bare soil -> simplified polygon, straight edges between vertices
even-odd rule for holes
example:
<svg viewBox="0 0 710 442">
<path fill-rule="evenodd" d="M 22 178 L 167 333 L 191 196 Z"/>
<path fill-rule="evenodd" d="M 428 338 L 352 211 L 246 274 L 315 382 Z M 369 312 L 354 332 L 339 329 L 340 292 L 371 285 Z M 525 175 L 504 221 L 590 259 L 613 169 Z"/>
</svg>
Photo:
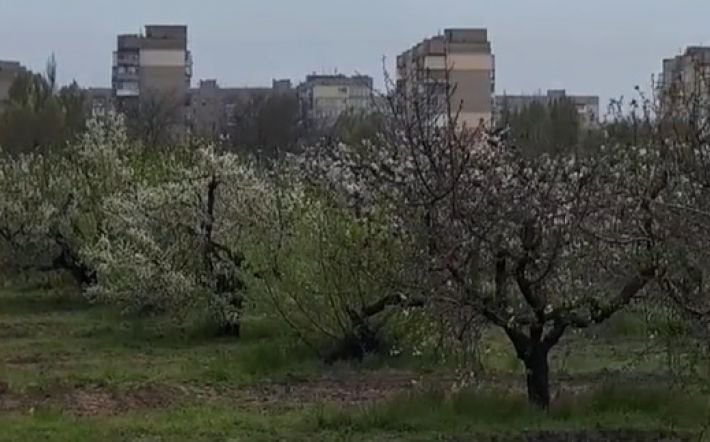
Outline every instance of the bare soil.
<svg viewBox="0 0 710 442">
<path fill-rule="evenodd" d="M 57 386 L 36 391 L 15 392 L 10 388 L 0 395 L 0 413 L 27 413 L 42 407 L 49 407 L 80 416 L 108 416 L 147 409 L 162 409 L 177 405 L 214 404 L 233 404 L 241 407 L 290 408 L 321 404 L 355 405 L 380 401 L 415 388 L 419 383 L 413 381 L 413 377 L 403 373 L 385 374 L 353 374 L 338 378 L 323 378 L 300 382 L 272 382 L 243 386 L 146 385 L 125 389 L 104 386 L 74 387 Z"/>
<path fill-rule="evenodd" d="M 0 388 L 0 413 L 27 413 L 39 407 L 49 407 L 80 416 L 108 416 L 147 409 L 160 409 L 176 406 L 203 404 L 228 404 L 240 407 L 263 408 L 298 408 L 321 404 L 330 404 L 342 406 L 354 406 L 383 401 L 400 394 L 424 388 L 449 388 L 457 379 L 452 376 L 430 375 L 425 377 L 408 372 L 351 372 L 329 377 L 322 377 L 310 380 L 293 380 L 286 382 L 265 382 L 241 386 L 170 385 L 162 384 L 141 385 L 129 388 L 121 388 L 109 386 L 92 386 L 72 387 L 60 385 L 48 388 L 19 392 L 7 386 Z M 605 377 L 596 376 L 582 379 L 559 379 L 564 385 L 565 394 L 576 394 L 605 382 Z M 506 376 L 487 380 L 481 385 L 522 391 L 523 386 L 520 379 Z M 655 385 L 669 381 L 661 376 L 635 377 L 623 380 L 624 384 Z M 616 375 L 615 381 L 621 382 Z"/>
</svg>

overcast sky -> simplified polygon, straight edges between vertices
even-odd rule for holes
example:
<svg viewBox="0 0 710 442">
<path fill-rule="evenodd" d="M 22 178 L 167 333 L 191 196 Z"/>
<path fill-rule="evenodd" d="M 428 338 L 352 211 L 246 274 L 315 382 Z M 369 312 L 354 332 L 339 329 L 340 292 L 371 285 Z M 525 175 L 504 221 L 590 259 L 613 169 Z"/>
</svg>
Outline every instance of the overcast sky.
<svg viewBox="0 0 710 442">
<path fill-rule="evenodd" d="M 189 44 L 195 63 L 194 82 L 202 78 L 217 78 L 223 86 L 268 85 L 272 78 L 290 78 L 297 82 L 311 72 L 369 73 L 382 85 L 382 57 L 386 56 L 391 70 L 396 55 L 422 39 L 448 27 L 487 27 L 496 57 L 497 92 L 517 93 L 564 87 L 570 92 L 601 95 L 603 99 L 631 92 L 635 84 L 649 84 L 652 73 L 659 72 L 662 58 L 677 54 L 687 45 L 710 44 L 710 0 L 0 0 L 0 59 L 16 59 L 33 69 L 41 69 L 49 53 L 56 53 L 62 83 L 74 79 L 85 86 L 109 86 L 111 63 L 117 33 L 137 33 L 144 24 L 188 24 Z"/>
</svg>

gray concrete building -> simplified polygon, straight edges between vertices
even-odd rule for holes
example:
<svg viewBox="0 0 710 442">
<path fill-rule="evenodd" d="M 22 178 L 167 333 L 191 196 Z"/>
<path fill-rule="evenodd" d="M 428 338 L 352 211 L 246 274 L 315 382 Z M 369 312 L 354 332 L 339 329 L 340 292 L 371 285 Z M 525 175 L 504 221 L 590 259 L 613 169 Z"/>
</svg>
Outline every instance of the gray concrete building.
<svg viewBox="0 0 710 442">
<path fill-rule="evenodd" d="M 91 87 L 84 90 L 86 97 L 86 109 L 91 114 L 101 114 L 114 109 L 114 100 L 112 88 Z"/>
<path fill-rule="evenodd" d="M 494 117 L 494 121 L 500 121 L 502 113 L 506 110 L 513 113 L 518 112 L 522 110 L 533 103 L 538 103 L 548 106 L 560 99 L 566 99 L 572 102 L 575 106 L 579 115 L 581 125 L 588 128 L 593 127 L 599 124 L 600 112 L 600 100 L 599 96 L 587 95 L 571 95 L 567 94 L 566 90 L 549 90 L 545 93 L 541 93 L 526 95 L 512 95 L 504 94 L 495 96 Z"/>
<path fill-rule="evenodd" d="M 295 95 L 295 91 L 290 80 L 273 80 L 272 87 L 244 87 L 240 88 L 226 87 L 220 87 L 216 79 L 200 80 L 199 87 L 191 89 L 189 93 L 189 103 L 188 120 L 190 134 L 210 138 L 218 138 L 227 134 L 234 125 L 239 112 L 244 111 L 250 100 L 267 97 L 274 94 L 291 94 Z"/>
<path fill-rule="evenodd" d="M 119 35 L 117 39 L 117 47 L 113 57 L 112 88 L 117 108 L 123 110 L 147 100 L 158 100 L 183 111 L 187 104 L 192 74 L 192 57 L 187 45 L 187 27 L 180 25 L 147 25 L 144 34 L 129 34 Z"/>
<path fill-rule="evenodd" d="M 458 113 L 459 124 L 464 125 L 469 128 L 476 128 L 482 124 L 489 125 L 492 119 L 493 105 L 493 97 L 495 86 L 495 60 L 486 29 L 461 28 L 463 29 L 446 29 L 443 34 L 428 38 L 401 54 L 397 59 L 397 90 L 399 94 L 412 99 L 423 96 L 438 97 L 438 106 L 443 110 L 445 103 L 440 102 L 450 95 L 451 114 Z"/>
<path fill-rule="evenodd" d="M 370 112 L 373 108 L 373 80 L 370 76 L 358 75 L 353 76 L 337 75 L 314 75 L 307 76 L 305 81 L 298 86 L 297 91 L 302 117 L 312 123 L 326 126 L 334 124 L 344 112 Z"/>
<path fill-rule="evenodd" d="M 18 61 L 10 61 L 0 60 L 0 111 L 2 111 L 7 104 L 10 89 L 17 76 L 27 71 Z"/>
<path fill-rule="evenodd" d="M 702 100 L 706 105 L 710 105 L 710 46 L 694 46 L 687 48 L 683 54 L 663 60 L 663 69 L 658 81 L 658 88 L 660 93 L 661 103 L 665 109 L 682 112 L 690 108 L 688 101 L 692 99 Z"/>
</svg>

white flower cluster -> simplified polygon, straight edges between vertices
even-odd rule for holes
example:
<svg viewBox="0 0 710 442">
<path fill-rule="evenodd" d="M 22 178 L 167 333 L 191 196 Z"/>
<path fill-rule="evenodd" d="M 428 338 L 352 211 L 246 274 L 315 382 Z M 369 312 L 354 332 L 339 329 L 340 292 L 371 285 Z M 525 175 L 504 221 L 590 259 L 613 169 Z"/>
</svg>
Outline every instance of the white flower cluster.
<svg viewBox="0 0 710 442">
<path fill-rule="evenodd" d="M 353 207 L 385 209 L 392 225 L 425 242 L 420 252 L 429 256 L 430 270 L 453 273 L 449 281 L 458 281 L 461 304 L 473 304 L 490 315 L 511 318 L 513 326 L 527 323 L 537 314 L 547 318 L 559 318 L 559 313 L 592 319 L 591 305 L 614 306 L 623 281 L 639 274 L 657 259 L 668 237 L 667 214 L 660 206 L 690 194 L 708 194 L 708 190 L 679 185 L 687 174 L 678 169 L 678 155 L 669 155 L 663 144 L 641 146 L 606 146 L 599 155 L 545 155 L 529 158 L 502 141 L 486 136 L 465 140 L 443 130 L 415 138 L 402 131 L 392 138 L 358 145 L 316 146 L 297 159 L 304 175 L 338 194 Z M 707 146 L 693 150 L 694 161 L 701 165 L 708 156 Z M 499 258 L 506 262 L 500 275 L 496 269 Z M 494 304 L 486 299 L 498 296 Z M 451 291 L 444 290 L 447 299 Z"/>
<path fill-rule="evenodd" d="M 102 219 L 102 202 L 107 196 L 121 191 L 131 180 L 131 172 L 126 160 L 125 153 L 129 147 L 122 118 L 114 114 L 108 114 L 101 119 L 95 119 L 88 122 L 88 131 L 75 142 L 58 151 L 44 154 L 26 154 L 15 157 L 4 155 L 0 156 L 0 232 L 12 254 L 21 261 L 26 259 L 48 263 L 64 252 L 78 262 L 81 247 L 95 239 Z M 33 251 L 43 256 L 34 256 Z"/>
</svg>

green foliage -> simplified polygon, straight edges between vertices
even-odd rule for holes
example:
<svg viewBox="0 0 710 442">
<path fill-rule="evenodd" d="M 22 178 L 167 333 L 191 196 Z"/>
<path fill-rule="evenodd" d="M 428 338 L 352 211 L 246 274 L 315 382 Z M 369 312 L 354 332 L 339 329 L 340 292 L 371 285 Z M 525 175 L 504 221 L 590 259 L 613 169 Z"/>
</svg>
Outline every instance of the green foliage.
<svg viewBox="0 0 710 442">
<path fill-rule="evenodd" d="M 559 153 L 576 151 L 583 136 L 579 115 L 574 102 L 563 97 L 548 104 L 535 101 L 518 112 L 504 111 L 501 123 L 510 127 L 512 142 L 527 154 L 536 155 L 543 153 Z"/>
<path fill-rule="evenodd" d="M 177 143 L 183 133 L 182 125 L 184 117 L 183 112 L 184 102 L 168 94 L 156 91 L 152 91 L 142 95 L 139 103 L 133 104 L 119 110 L 125 115 L 128 132 L 132 140 L 141 142 L 146 149 L 162 149 Z"/>
<path fill-rule="evenodd" d="M 228 132 L 229 137 L 228 146 L 240 152 L 245 152 L 253 155 L 260 159 L 271 160 L 278 158 L 287 152 L 292 152 L 296 147 L 302 135 L 302 128 L 300 122 L 300 107 L 298 99 L 294 94 L 286 93 L 272 93 L 268 94 L 257 94 L 238 104 L 235 110 L 231 128 Z"/>
<path fill-rule="evenodd" d="M 383 130 L 385 121 L 382 115 L 375 113 L 365 113 L 352 111 L 343 114 L 339 117 L 331 131 L 335 139 L 350 145 L 357 145 L 366 140 L 374 141 Z"/>
<path fill-rule="evenodd" d="M 53 56 L 49 60 L 46 74 L 42 75 L 29 72 L 19 75 L 14 81 L 9 90 L 9 105 L 0 116 L 0 145 L 6 153 L 14 154 L 42 150 L 48 150 L 59 147 L 72 140 L 84 130 L 86 118 L 85 96 L 76 82 L 57 91 L 56 80 L 56 62 Z"/>
<path fill-rule="evenodd" d="M 11 318 L 0 327 L 8 341 L 5 356 L 29 357 L 31 369 L 18 371 L 9 362 L 0 372 L 23 389 L 63 383 L 80 386 L 98 383 L 164 382 L 226 385 L 317 369 L 308 347 L 328 362 L 369 358 L 373 366 L 389 366 L 388 355 L 407 354 L 391 366 L 423 368 L 414 358 L 423 355 L 438 368 L 449 369 L 453 358 L 478 352 L 482 317 L 504 330 L 517 348 L 490 345 L 493 372 L 519 373 L 534 348 L 574 349 L 575 357 L 552 358 L 552 371 L 590 375 L 606 369 L 618 374 L 630 366 L 623 358 L 637 345 L 665 345 L 668 371 L 660 368 L 658 351 L 649 354 L 643 371 L 695 375 L 704 364 L 692 359 L 706 357 L 684 340 L 699 335 L 673 307 L 638 304 L 637 310 L 590 331 L 614 342 L 591 345 L 590 340 L 559 341 L 565 331 L 605 322 L 614 312 L 646 298 L 634 295 L 663 276 L 662 269 L 642 270 L 640 281 L 635 263 L 653 252 L 654 263 L 674 254 L 637 246 L 657 241 L 635 239 L 663 222 L 663 211 L 653 219 L 648 201 L 655 178 L 668 179 L 652 162 L 660 152 L 614 146 L 595 167 L 545 156 L 535 163 L 490 144 L 460 146 L 461 159 L 480 158 L 459 170 L 474 172 L 461 190 L 440 176 L 449 167 L 426 155 L 398 166 L 393 155 L 382 168 L 334 160 L 323 170 L 335 184 L 309 182 L 303 170 L 265 171 L 235 155 L 207 146 L 180 146 L 170 151 L 133 148 L 120 117 L 112 115 L 88 121 L 89 130 L 59 150 L 3 157 L 0 163 L 0 225 L 5 265 L 53 263 L 49 268 L 76 271 L 89 299 L 101 305 L 94 312 L 64 301 L 8 302 L 7 315 L 31 313 L 41 319 L 37 323 Z M 385 432 L 445 431 L 449 426 L 464 431 L 480 425 L 556 425 L 583 415 L 617 423 L 618 415 L 630 413 L 644 422 L 656 419 L 695 426 L 708 407 L 691 395 L 689 411 L 673 397 L 650 391 L 632 401 L 624 399 L 633 392 L 610 389 L 591 395 L 561 399 L 547 417 L 529 410 L 518 396 L 485 392 L 411 395 L 352 414 L 325 412 L 317 417 L 317 431 L 336 431 L 336 427 Z M 563 150 L 580 143 L 570 105 L 560 102 L 544 108 L 536 103 L 517 116 L 517 136 L 535 149 Z M 83 100 L 76 84 L 57 94 L 51 69 L 46 78 L 21 80 L 12 91 L 20 110 L 37 115 L 56 106 L 68 110 L 62 123 L 76 131 L 83 124 L 77 116 Z M 343 119 L 341 136 L 358 145 L 379 122 Z M 422 163 L 441 192 L 407 194 Z M 389 175 L 392 194 L 381 196 L 364 175 L 375 170 Z M 572 218 L 591 209 L 600 210 L 588 227 L 604 226 L 601 232 L 578 234 L 581 222 Z M 215 338 L 215 334 L 245 325 L 241 343 Z M 374 139 L 356 146 L 366 154 L 382 152 Z M 259 111 L 273 118 L 281 112 L 272 102 Z M 393 199 L 418 207 L 399 212 Z M 67 311 L 77 315 L 65 324 L 59 317 Z M 526 283 L 526 267 L 540 278 Z M 657 207 L 676 197 L 669 189 Z M 431 203 L 446 208 L 432 218 Z M 548 364 L 544 365 L 544 390 L 548 390 Z M 543 221 L 524 221 L 531 212 Z M 631 270 L 629 283 L 617 276 Z M 531 302 L 530 287 L 540 292 Z M 605 239 L 606 230 L 621 237 Z M 590 247 L 590 237 L 604 246 Z M 463 362 L 457 376 L 470 367 Z M 546 270 L 542 257 L 551 256 Z M 257 117 L 257 132 L 265 130 Z M 598 172 L 608 165 L 620 168 Z M 458 344 L 464 351 L 448 351 Z M 114 315 L 117 306 L 126 316 Z"/>
<path fill-rule="evenodd" d="M 397 311 L 400 303 L 401 287 L 398 283 L 406 272 L 405 261 L 410 245 L 405 238 L 398 237 L 384 225 L 375 221 L 376 216 L 363 220 L 355 218 L 350 210 L 339 207 L 321 196 L 305 196 L 292 207 L 284 226 L 287 230 L 277 235 L 269 233 L 271 242 L 257 267 L 276 269 L 263 279 L 253 282 L 265 292 L 264 298 L 271 299 L 273 308 L 313 347 L 326 353 L 339 351 L 340 346 L 353 340 L 352 354 L 343 354 L 342 358 L 361 357 L 363 352 L 385 350 L 380 347 L 389 332 L 387 325 Z M 378 308 L 372 308 L 382 301 L 386 301 Z"/>
</svg>

